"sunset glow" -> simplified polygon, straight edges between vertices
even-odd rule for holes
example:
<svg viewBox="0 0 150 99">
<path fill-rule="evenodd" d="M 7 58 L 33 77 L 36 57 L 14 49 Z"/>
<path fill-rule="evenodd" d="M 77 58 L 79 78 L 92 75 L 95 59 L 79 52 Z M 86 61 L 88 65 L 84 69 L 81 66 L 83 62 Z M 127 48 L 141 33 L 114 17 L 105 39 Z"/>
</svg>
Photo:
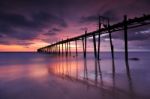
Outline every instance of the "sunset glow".
<svg viewBox="0 0 150 99">
<path fill-rule="evenodd" d="M 38 1 L 34 2 L 30 1 L 29 2 L 22 0 L 21 1 L 17 0 L 7 0 L 5 1 L 0 1 L 1 6 L 0 13 L 0 52 L 27 51 L 37 51 L 37 49 L 65 39 L 81 35 L 85 33 L 85 29 L 88 32 L 94 31 L 98 29 L 98 15 L 106 17 L 110 19 L 110 23 L 111 25 L 115 23 L 123 21 L 123 17 L 126 13 L 128 16 L 128 18 L 132 18 L 140 16 L 144 14 L 150 14 L 149 7 L 149 1 L 143 0 L 139 1 L 135 0 L 122 1 L 118 0 L 113 1 L 109 0 L 104 1 L 98 0 L 82 0 L 78 1 L 72 0 L 68 1 L 62 0 L 63 1 L 55 0 Z M 137 30 L 136 29 L 130 32 L 128 36 L 129 36 L 129 42 L 133 43 L 130 46 L 131 50 L 135 49 L 139 46 L 141 46 L 142 50 L 149 50 L 149 46 L 148 46 L 147 42 L 149 42 L 150 31 L 149 30 L 149 26 L 145 26 Z M 116 33 L 113 37 L 113 42 L 115 46 L 122 46 L 123 44 L 116 45 L 117 40 L 123 40 L 121 34 Z M 102 45 L 106 44 L 108 37 L 107 35 L 103 36 L 101 41 Z M 92 40 L 88 41 L 90 51 L 93 50 Z M 109 46 L 101 46 L 101 50 L 109 49 Z M 79 44 L 79 49 L 82 50 L 82 44 Z M 118 47 L 117 50 L 122 50 L 124 47 Z M 72 51 L 74 51 L 74 44 L 72 44 Z M 133 41 L 141 41 L 138 44 Z M 107 6 L 107 9 L 103 6 Z"/>
</svg>

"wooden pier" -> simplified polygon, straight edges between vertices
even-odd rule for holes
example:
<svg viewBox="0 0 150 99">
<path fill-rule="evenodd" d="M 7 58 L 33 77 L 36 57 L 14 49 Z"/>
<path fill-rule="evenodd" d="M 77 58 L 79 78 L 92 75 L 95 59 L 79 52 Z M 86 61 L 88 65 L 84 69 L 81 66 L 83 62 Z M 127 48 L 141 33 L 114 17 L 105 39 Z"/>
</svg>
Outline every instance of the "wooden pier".
<svg viewBox="0 0 150 99">
<path fill-rule="evenodd" d="M 87 38 L 92 37 L 93 37 L 93 43 L 94 53 L 95 59 L 100 59 L 100 39 L 102 34 L 107 34 L 109 35 L 110 43 L 111 53 L 113 66 L 114 64 L 114 48 L 112 38 L 112 33 L 116 32 L 117 31 L 123 31 L 124 33 L 124 44 L 125 60 L 126 64 L 128 65 L 128 29 L 136 28 L 142 26 L 150 24 L 150 15 L 144 15 L 141 17 L 136 17 L 132 19 L 128 19 L 126 15 L 125 14 L 123 21 L 113 25 L 110 25 L 109 20 L 110 19 L 100 16 L 99 17 L 99 29 L 95 31 L 87 33 L 87 29 L 84 34 L 76 37 L 70 38 L 65 39 L 67 40 L 62 40 L 52 44 L 38 49 L 37 51 L 40 52 L 47 53 L 51 53 L 61 55 L 67 55 L 65 56 L 71 55 L 71 48 L 70 43 L 73 42 L 75 43 L 75 47 L 76 57 L 78 54 L 78 41 L 80 40 L 82 43 L 83 50 L 83 54 L 84 58 L 86 58 L 87 48 Z M 104 24 L 102 21 L 102 20 L 106 20 Z M 96 36 L 98 36 L 98 41 L 96 40 Z M 127 70 L 130 68 L 127 65 Z M 101 27 L 102 24 L 105 27 Z M 114 67 L 113 69 L 115 70 Z"/>
</svg>

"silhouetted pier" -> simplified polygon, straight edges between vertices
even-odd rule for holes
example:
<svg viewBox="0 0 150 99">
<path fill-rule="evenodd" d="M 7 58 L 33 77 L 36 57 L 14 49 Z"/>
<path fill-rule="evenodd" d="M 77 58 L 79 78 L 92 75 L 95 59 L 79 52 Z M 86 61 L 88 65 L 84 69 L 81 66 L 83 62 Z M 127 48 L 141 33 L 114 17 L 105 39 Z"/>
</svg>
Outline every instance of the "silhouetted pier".
<svg viewBox="0 0 150 99">
<path fill-rule="evenodd" d="M 70 44 L 71 42 L 75 42 L 75 47 L 76 55 L 78 55 L 78 41 L 80 40 L 82 41 L 83 51 L 84 58 L 86 58 L 87 50 L 87 38 L 92 37 L 93 37 L 93 43 L 94 53 L 95 59 L 100 59 L 100 43 L 101 35 L 103 34 L 107 34 L 109 35 L 111 52 L 113 66 L 114 64 L 114 48 L 112 38 L 112 33 L 118 31 L 123 31 L 124 33 L 124 40 L 125 58 L 126 63 L 128 66 L 128 29 L 136 28 L 142 26 L 150 24 L 150 15 L 144 15 L 141 17 L 136 17 L 132 19 L 128 19 L 126 15 L 125 14 L 123 21 L 113 25 L 110 25 L 109 19 L 101 16 L 99 16 L 99 29 L 95 31 L 91 32 L 88 33 L 86 29 L 85 31 L 86 32 L 82 35 L 76 37 L 70 38 L 65 39 L 67 40 L 62 40 L 52 44 L 38 49 L 37 51 L 39 52 L 48 53 L 52 53 L 62 55 L 67 55 L 65 56 L 71 55 L 71 48 Z M 98 43 L 96 37 L 96 36 L 98 36 Z M 128 71 L 128 67 L 127 65 L 127 69 Z"/>
</svg>

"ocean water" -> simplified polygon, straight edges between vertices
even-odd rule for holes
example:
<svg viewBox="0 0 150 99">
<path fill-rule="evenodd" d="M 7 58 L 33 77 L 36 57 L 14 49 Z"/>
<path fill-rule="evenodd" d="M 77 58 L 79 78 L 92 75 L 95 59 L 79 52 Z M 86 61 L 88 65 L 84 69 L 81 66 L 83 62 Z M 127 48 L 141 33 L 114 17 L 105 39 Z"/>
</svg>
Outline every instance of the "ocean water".
<svg viewBox="0 0 150 99">
<path fill-rule="evenodd" d="M 61 56 L 52 54 L 36 53 L 0 53 L 0 99 L 150 99 L 150 52 L 129 52 L 129 58 L 135 58 L 129 60 L 129 70 L 126 69 L 126 65 L 124 59 L 124 52 L 115 52 L 115 65 L 112 65 L 111 53 L 107 52 L 103 52 L 100 54 L 101 60 L 95 60 L 93 53 L 88 53 L 86 59 L 83 58 L 83 53 L 81 53 L 77 56 L 73 53 L 69 56 Z"/>
</svg>

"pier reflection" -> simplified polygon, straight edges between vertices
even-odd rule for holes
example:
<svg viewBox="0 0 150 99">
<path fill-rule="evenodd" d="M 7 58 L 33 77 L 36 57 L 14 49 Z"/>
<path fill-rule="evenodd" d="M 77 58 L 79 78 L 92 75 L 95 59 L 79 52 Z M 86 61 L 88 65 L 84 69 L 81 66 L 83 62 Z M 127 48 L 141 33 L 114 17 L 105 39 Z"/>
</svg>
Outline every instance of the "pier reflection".
<svg viewBox="0 0 150 99">
<path fill-rule="evenodd" d="M 66 80 L 72 81 L 76 83 L 81 83 L 87 85 L 87 90 L 90 86 L 91 87 L 97 88 L 101 90 L 101 92 L 105 92 L 106 90 L 111 93 L 113 94 L 111 95 L 113 98 L 114 99 L 119 98 L 117 97 L 125 95 L 128 99 L 132 98 L 137 96 L 134 94 L 132 78 L 131 75 L 130 71 L 129 69 L 126 73 L 126 76 L 122 76 L 127 80 L 125 82 L 119 85 L 120 82 L 117 82 L 120 80 L 117 73 L 116 74 L 114 69 L 113 71 L 114 66 L 112 63 L 112 73 L 108 74 L 103 71 L 101 67 L 101 65 L 102 65 L 100 60 L 94 60 L 78 59 L 78 57 L 58 57 L 59 62 L 54 64 L 48 68 L 49 73 L 55 76 L 62 78 Z M 105 99 L 105 94 L 104 97 Z"/>
</svg>

